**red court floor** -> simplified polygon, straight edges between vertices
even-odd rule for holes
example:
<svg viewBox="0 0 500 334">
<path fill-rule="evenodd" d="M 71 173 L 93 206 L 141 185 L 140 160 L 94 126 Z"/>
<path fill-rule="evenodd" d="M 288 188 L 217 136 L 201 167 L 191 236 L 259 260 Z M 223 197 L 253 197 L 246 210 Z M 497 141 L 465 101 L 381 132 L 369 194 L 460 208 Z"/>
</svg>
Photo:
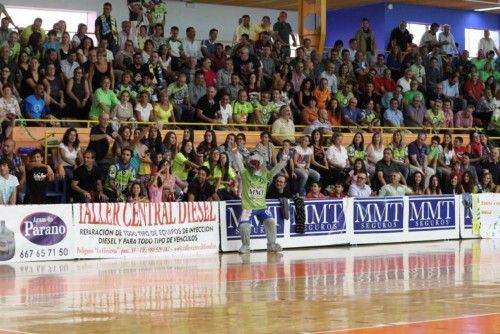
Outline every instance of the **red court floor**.
<svg viewBox="0 0 500 334">
<path fill-rule="evenodd" d="M 256 252 L 244 257 L 234 253 L 197 258 L 73 261 L 9 264 L 0 265 L 0 333 L 142 333 L 324 333 L 367 334 L 450 334 L 471 333 L 500 334 L 500 240 L 465 240 L 422 243 L 288 250 L 281 255 Z"/>
</svg>

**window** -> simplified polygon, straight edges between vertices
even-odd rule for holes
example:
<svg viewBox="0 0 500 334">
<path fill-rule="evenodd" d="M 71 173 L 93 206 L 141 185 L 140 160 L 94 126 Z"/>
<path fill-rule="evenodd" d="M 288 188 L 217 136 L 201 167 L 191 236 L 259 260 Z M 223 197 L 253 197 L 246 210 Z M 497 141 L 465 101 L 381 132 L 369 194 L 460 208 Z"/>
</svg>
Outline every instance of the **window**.
<svg viewBox="0 0 500 334">
<path fill-rule="evenodd" d="M 476 57 L 477 55 L 479 43 L 480 39 L 484 37 L 484 29 L 478 29 L 466 28 L 464 32 L 465 34 L 465 49 L 469 51 L 469 57 Z M 498 31 L 490 30 L 490 39 L 491 37 L 494 41 L 498 49 L 500 37 L 500 32 Z"/>
<path fill-rule="evenodd" d="M 424 33 L 430 29 L 430 24 L 415 23 L 413 22 L 407 22 L 407 29 L 413 36 L 413 43 L 417 45 L 419 45 L 422 37 Z"/>
<path fill-rule="evenodd" d="M 44 9 L 23 7 L 7 6 L 5 7 L 17 26 L 21 27 L 26 27 L 33 24 L 33 21 L 38 17 L 43 19 L 42 28 L 47 31 L 52 29 L 54 24 L 62 19 L 66 22 L 67 30 L 70 34 L 71 37 L 77 32 L 78 24 L 83 23 L 87 24 L 88 28 L 88 34 L 92 34 L 91 36 L 94 40 L 94 25 L 97 14 L 95 11 L 74 11 L 55 9 Z"/>
</svg>

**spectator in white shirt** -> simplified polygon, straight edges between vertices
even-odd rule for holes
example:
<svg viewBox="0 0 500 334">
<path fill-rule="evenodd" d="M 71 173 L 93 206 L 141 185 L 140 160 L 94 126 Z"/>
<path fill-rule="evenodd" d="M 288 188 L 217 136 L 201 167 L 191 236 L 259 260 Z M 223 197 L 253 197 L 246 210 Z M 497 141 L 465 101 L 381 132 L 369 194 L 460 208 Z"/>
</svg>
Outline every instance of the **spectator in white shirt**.
<svg viewBox="0 0 500 334">
<path fill-rule="evenodd" d="M 411 89 L 410 84 L 411 86 L 411 81 L 413 77 L 413 73 L 411 69 L 410 70 L 409 68 L 405 70 L 404 75 L 404 76 L 399 79 L 398 78 L 397 84 L 403 88 L 402 92 L 405 93 L 405 92 L 410 90 Z"/>
<path fill-rule="evenodd" d="M 453 34 L 450 31 L 450 25 L 446 24 L 444 25 L 443 26 L 443 33 L 442 31 L 439 35 L 438 41 L 442 44 L 441 49 L 444 53 L 449 54 L 459 54 L 454 38 Z"/>
<path fill-rule="evenodd" d="M 129 21 L 123 21 L 122 24 L 122 31 L 120 31 L 118 35 L 119 41 L 119 50 L 123 50 L 125 47 L 126 41 L 128 40 L 132 41 L 134 48 L 138 48 L 137 36 L 131 31 L 131 22 Z"/>
<path fill-rule="evenodd" d="M 186 57 L 193 57 L 197 59 L 199 59 L 203 58 L 203 55 L 201 51 L 201 42 L 194 39 L 196 34 L 194 27 L 188 27 L 186 30 L 186 38 L 183 42 L 184 53 Z"/>
<path fill-rule="evenodd" d="M 328 82 L 328 87 L 333 95 L 337 93 L 337 78 L 335 74 L 335 70 L 336 68 L 335 63 L 331 62 L 327 62 L 325 69 L 326 70 L 322 72 L 320 76 L 320 79 L 325 78 Z"/>
<path fill-rule="evenodd" d="M 65 80 L 66 81 L 72 78 L 74 74 L 74 70 L 79 67 L 79 63 L 77 62 L 76 49 L 70 49 L 70 50 L 68 54 L 67 59 L 62 60 L 60 64 L 61 66 L 61 70 L 64 76 Z"/>
<path fill-rule="evenodd" d="M 370 186 L 366 184 L 367 182 L 367 174 L 363 172 L 362 172 L 357 175 L 357 179 L 356 183 L 352 183 L 349 189 L 348 194 L 349 197 L 370 197 L 372 193 Z"/>
<path fill-rule="evenodd" d="M 331 173 L 333 182 L 338 181 L 345 182 L 347 176 L 347 172 L 349 167 L 349 161 L 347 151 L 343 145 L 342 146 L 343 136 L 341 132 L 337 132 L 332 135 L 332 145 L 329 146 L 326 152 L 326 156 L 327 160 Z"/>
<path fill-rule="evenodd" d="M 493 51 L 498 55 L 496 56 L 500 56 L 499 50 L 497 48 L 494 41 L 490 36 L 490 32 L 488 29 L 484 30 L 484 37 L 480 39 L 478 49 L 483 51 L 485 55 L 488 51 Z"/>
</svg>

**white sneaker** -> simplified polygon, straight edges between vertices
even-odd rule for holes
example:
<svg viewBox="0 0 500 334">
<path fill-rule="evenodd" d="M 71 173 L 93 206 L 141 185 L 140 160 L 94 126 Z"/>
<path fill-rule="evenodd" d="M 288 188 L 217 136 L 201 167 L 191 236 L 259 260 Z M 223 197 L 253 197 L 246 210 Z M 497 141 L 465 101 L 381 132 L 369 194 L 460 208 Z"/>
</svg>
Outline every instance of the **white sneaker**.
<svg viewBox="0 0 500 334">
<path fill-rule="evenodd" d="M 247 254 L 251 252 L 251 248 L 249 247 L 250 246 L 242 245 L 238 251 L 239 253 L 243 254 Z"/>
<path fill-rule="evenodd" d="M 267 246 L 267 251 L 270 252 L 280 252 L 282 251 L 282 247 L 277 243 L 268 243 Z"/>
</svg>

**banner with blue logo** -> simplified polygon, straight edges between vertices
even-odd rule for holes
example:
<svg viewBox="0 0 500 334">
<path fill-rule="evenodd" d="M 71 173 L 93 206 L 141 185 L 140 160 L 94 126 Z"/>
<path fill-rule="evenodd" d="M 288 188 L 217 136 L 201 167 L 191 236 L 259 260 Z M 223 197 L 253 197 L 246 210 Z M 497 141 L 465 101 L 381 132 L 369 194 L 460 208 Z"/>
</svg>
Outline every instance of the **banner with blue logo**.
<svg viewBox="0 0 500 334">
<path fill-rule="evenodd" d="M 305 233 L 297 233 L 296 211 L 293 201 L 289 199 L 289 212 L 288 219 L 283 219 L 283 210 L 279 201 L 275 200 L 267 200 L 267 208 L 269 215 L 273 217 L 277 225 L 277 241 L 285 248 L 320 246 L 343 244 L 349 244 L 348 226 L 346 222 L 348 200 L 324 199 L 306 200 L 304 204 L 305 218 Z M 241 201 L 236 201 L 221 202 L 221 247 L 223 251 L 237 251 L 241 245 L 239 230 L 239 220 L 241 213 Z M 263 223 L 256 217 L 252 217 L 251 248 L 255 250 L 264 250 L 267 246 L 267 241 Z"/>
<path fill-rule="evenodd" d="M 0 220 L 0 264 L 3 262 L 15 262 L 38 261 L 69 259 L 74 259 L 74 229 L 71 205 L 21 205 L 17 206 L 0 206 L 1 217 Z"/>
<path fill-rule="evenodd" d="M 298 233 L 295 211 L 295 206 L 291 205 L 291 210 L 290 219 L 288 223 L 289 231 L 289 237 L 285 241 L 292 247 L 303 247 L 348 244 L 349 240 L 348 226 L 346 222 L 348 203 L 348 199 L 312 199 L 304 201 L 304 210 L 305 216 L 304 233 Z"/>
<path fill-rule="evenodd" d="M 405 216 L 404 218 L 404 197 L 388 197 L 380 198 L 374 197 L 372 198 L 357 198 L 351 199 L 353 207 L 352 223 L 353 225 L 353 236 L 351 240 L 353 244 L 396 242 L 403 241 Z"/>
<path fill-rule="evenodd" d="M 242 210 L 241 205 L 241 201 L 228 201 L 220 203 L 221 221 L 221 246 L 223 251 L 234 251 L 239 249 L 241 245 L 239 230 L 239 223 Z M 252 227 L 251 232 L 251 245 L 253 250 L 266 249 L 267 245 L 267 241 L 263 222 L 260 221 L 256 216 L 252 216 L 251 223 Z M 283 244 L 283 240 L 285 232 L 285 223 L 283 219 L 282 212 L 279 201 L 275 200 L 269 200 L 267 203 L 267 214 L 271 216 L 277 224 L 277 242 Z"/>
<path fill-rule="evenodd" d="M 450 239 L 455 239 L 459 237 L 460 215 L 460 197 L 452 195 L 445 195 L 443 196 L 411 196 L 407 198 L 408 204 L 408 232 L 407 241 L 433 240 Z"/>
</svg>

